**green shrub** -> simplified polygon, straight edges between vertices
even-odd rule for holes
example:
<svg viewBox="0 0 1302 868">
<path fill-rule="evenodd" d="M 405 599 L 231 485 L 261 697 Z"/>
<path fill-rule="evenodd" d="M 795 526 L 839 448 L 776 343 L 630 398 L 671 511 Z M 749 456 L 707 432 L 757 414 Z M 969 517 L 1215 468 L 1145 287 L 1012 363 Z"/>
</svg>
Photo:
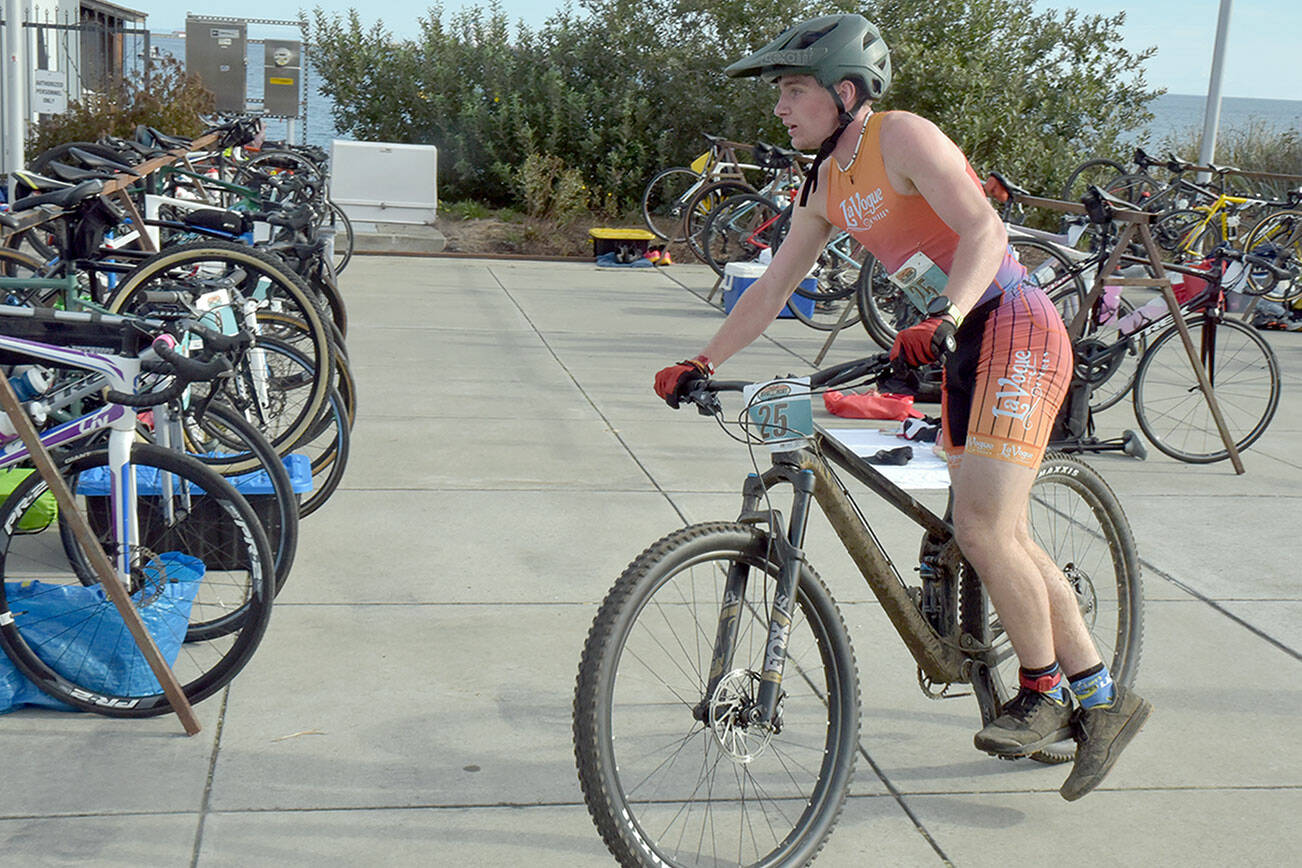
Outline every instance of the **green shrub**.
<svg viewBox="0 0 1302 868">
<path fill-rule="evenodd" d="M 786 22 L 861 7 L 848 0 L 581 0 L 581 12 L 567 5 L 537 30 L 511 26 L 499 4 L 465 8 L 445 21 L 442 5 L 432 5 L 416 39 L 396 40 L 379 24 L 364 28 L 355 9 L 341 16 L 315 9 L 312 37 L 315 60 L 339 130 L 360 139 L 431 144 L 439 148 L 440 192 L 452 199 L 471 198 L 498 205 L 516 200 L 524 192 L 523 165 L 533 155 L 562 155 L 566 169 L 578 172 L 579 184 L 559 170 L 550 189 L 553 210 L 581 199 L 607 215 L 634 209 L 647 180 L 662 167 L 687 163 L 705 149 L 704 132 L 744 141 L 789 142 L 772 111 L 776 90 L 755 80 L 729 80 L 721 72 L 727 64 L 772 39 Z M 978 172 L 996 168 L 1033 191 L 1057 190 L 1066 172 L 1090 155 L 1121 152 L 1124 132 L 1148 121 L 1147 103 L 1157 94 L 1144 83 L 1143 66 L 1153 50 L 1130 52 L 1120 46 L 1124 16 L 1083 16 L 1073 10 L 1037 12 L 1033 0 L 881 0 L 866 14 L 880 26 L 891 49 L 896 81 L 880 107 L 912 110 L 932 119 L 967 152 Z"/>
<path fill-rule="evenodd" d="M 532 217 L 553 217 L 561 219 L 568 219 L 589 212 L 588 189 L 582 176 L 577 170 L 567 167 L 561 158 L 551 155 L 542 155 L 534 153 L 526 158 L 518 174 L 518 181 L 527 214 Z"/>
<path fill-rule="evenodd" d="M 484 219 L 492 216 L 492 210 L 482 203 L 472 200 L 461 200 L 451 202 L 441 201 L 438 207 L 441 214 L 447 217 L 460 220 L 477 219 Z"/>
<path fill-rule="evenodd" d="M 149 76 L 147 85 L 142 72 L 111 83 L 102 94 L 86 94 L 83 99 L 69 101 L 67 111 L 31 126 L 25 146 L 30 157 L 69 141 L 94 141 L 104 135 L 133 137 L 137 125 L 146 124 L 172 135 L 197 137 L 204 130 L 199 116 L 213 111 L 215 99 L 212 93 L 203 87 L 196 76 L 187 75 L 181 61 L 169 57 L 149 62 Z"/>
</svg>

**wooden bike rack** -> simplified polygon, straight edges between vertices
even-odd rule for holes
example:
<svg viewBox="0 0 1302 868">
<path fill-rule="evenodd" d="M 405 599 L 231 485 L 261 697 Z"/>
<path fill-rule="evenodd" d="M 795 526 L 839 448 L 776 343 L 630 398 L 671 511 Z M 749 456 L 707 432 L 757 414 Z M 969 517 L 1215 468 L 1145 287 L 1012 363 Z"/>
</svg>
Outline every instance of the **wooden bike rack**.
<svg viewBox="0 0 1302 868">
<path fill-rule="evenodd" d="M 1228 429 L 1204 366 L 1194 345 L 1178 301 L 1175 296 L 1158 248 L 1152 238 L 1150 226 L 1156 215 L 1146 212 L 1122 208 L 1105 200 L 1111 220 L 1123 226 L 1104 265 L 1097 270 L 1091 290 L 1067 330 L 1073 342 L 1081 336 L 1090 310 L 1104 291 L 1105 284 L 1117 286 L 1139 286 L 1159 289 L 1165 301 L 1184 346 L 1189 360 L 1236 474 L 1245 472 L 1239 452 Z M 1016 204 L 1082 215 L 1089 213 L 1081 204 L 1010 193 Z M 1157 276 L 1150 278 L 1127 277 L 1118 273 L 1123 261 L 1130 264 L 1144 264 Z M 1127 256 L 1126 252 L 1136 240 L 1142 245 L 1147 257 Z"/>
</svg>

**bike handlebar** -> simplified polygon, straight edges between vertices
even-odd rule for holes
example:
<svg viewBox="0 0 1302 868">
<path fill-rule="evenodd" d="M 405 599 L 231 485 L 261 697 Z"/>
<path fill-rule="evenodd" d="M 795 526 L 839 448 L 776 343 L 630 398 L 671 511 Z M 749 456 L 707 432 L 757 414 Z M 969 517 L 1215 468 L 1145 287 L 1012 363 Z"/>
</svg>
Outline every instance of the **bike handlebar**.
<svg viewBox="0 0 1302 868">
<path fill-rule="evenodd" d="M 175 377 L 174 382 L 165 388 L 137 395 L 109 390 L 104 391 L 104 399 L 112 403 L 132 407 L 152 407 L 167 403 L 179 397 L 192 382 L 210 381 L 226 375 L 234 369 L 226 355 L 215 355 L 205 361 L 183 355 L 175 350 L 176 340 L 168 333 L 154 339 L 149 347 L 160 361 L 156 367 L 168 369 L 158 371 Z M 188 321 L 183 325 L 184 330 L 197 332 L 203 338 L 205 349 L 221 353 L 250 345 L 252 336 L 245 333 L 235 336 L 223 335 L 192 321 Z"/>
<path fill-rule="evenodd" d="M 879 381 L 893 371 L 897 364 L 890 359 L 889 353 L 881 353 L 828 367 L 808 375 L 811 389 L 829 388 L 863 378 Z M 722 392 L 740 392 L 751 383 L 744 381 L 703 380 L 686 394 L 685 399 L 696 405 L 701 415 L 716 415 L 723 410 L 715 394 Z"/>
</svg>

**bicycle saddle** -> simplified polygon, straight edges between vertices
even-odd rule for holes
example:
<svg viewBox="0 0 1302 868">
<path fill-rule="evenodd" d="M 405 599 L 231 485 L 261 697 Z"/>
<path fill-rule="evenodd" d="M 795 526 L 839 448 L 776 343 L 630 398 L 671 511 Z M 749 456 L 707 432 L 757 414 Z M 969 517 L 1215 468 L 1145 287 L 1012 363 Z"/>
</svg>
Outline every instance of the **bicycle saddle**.
<svg viewBox="0 0 1302 868">
<path fill-rule="evenodd" d="M 63 209 L 69 209 L 85 200 L 98 196 L 104 185 L 104 181 L 97 179 L 84 181 L 74 186 L 51 192 L 22 198 L 12 204 L 11 211 L 16 212 L 28 210 L 43 205 L 53 205 Z"/>
<path fill-rule="evenodd" d="M 58 179 L 64 182 L 75 183 L 90 179 L 110 180 L 114 177 L 115 173 L 109 170 L 85 169 L 58 162 L 51 162 L 45 167 Z"/>
<path fill-rule="evenodd" d="M 73 186 L 70 182 L 60 179 L 50 177 L 26 170 L 15 170 L 14 175 L 21 185 L 33 193 L 41 193 L 63 189 Z"/>
<path fill-rule="evenodd" d="M 1160 165 L 1161 161 L 1148 155 L 1142 148 L 1136 148 L 1132 160 L 1136 165 L 1142 169 L 1146 169 L 1151 166 Z"/>
<path fill-rule="evenodd" d="M 73 157 L 83 165 L 92 169 L 103 169 L 118 173 L 128 174 L 137 177 L 141 177 L 133 168 L 123 163 L 94 154 L 79 148 L 74 147 L 69 149 L 69 155 Z"/>
<path fill-rule="evenodd" d="M 986 193 L 1000 202 L 1007 202 L 1010 198 L 1031 196 L 1029 191 L 1009 181 L 997 171 L 991 171 L 983 188 Z"/>
<path fill-rule="evenodd" d="M 1194 164 L 1183 160 L 1173 155 L 1169 155 L 1166 166 L 1169 171 L 1179 174 L 1195 168 Z"/>
<path fill-rule="evenodd" d="M 1220 166 L 1209 162 L 1207 167 L 1214 173 L 1220 175 L 1230 173 L 1239 173 L 1242 171 L 1236 167 L 1230 166 Z"/>
<path fill-rule="evenodd" d="M 183 147 L 188 148 L 191 142 L 185 138 L 168 135 L 150 126 L 146 126 L 145 129 L 148 134 L 152 138 L 152 144 L 168 149 Z M 151 142 L 145 142 L 145 144 L 150 144 Z"/>
<path fill-rule="evenodd" d="M 1114 209 L 1128 211 L 1137 210 L 1135 205 L 1109 193 L 1095 185 L 1090 185 L 1080 201 L 1085 207 L 1090 222 L 1097 224 L 1105 224 L 1112 222 Z"/>
</svg>

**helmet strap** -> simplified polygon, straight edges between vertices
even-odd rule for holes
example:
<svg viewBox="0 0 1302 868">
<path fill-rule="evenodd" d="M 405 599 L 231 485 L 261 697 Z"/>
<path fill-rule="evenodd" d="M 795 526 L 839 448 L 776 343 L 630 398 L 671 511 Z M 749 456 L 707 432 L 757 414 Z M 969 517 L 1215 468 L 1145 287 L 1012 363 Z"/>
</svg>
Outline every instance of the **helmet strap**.
<svg viewBox="0 0 1302 868">
<path fill-rule="evenodd" d="M 854 120 L 854 115 L 867 99 L 860 97 L 852 110 L 847 110 L 841 97 L 834 87 L 828 85 L 827 90 L 831 94 L 838 112 L 838 128 L 823 141 L 810 167 L 806 182 L 801 189 L 800 206 L 805 207 L 810 194 L 816 190 L 818 174 L 822 164 L 831 154 L 843 133 Z"/>
</svg>

